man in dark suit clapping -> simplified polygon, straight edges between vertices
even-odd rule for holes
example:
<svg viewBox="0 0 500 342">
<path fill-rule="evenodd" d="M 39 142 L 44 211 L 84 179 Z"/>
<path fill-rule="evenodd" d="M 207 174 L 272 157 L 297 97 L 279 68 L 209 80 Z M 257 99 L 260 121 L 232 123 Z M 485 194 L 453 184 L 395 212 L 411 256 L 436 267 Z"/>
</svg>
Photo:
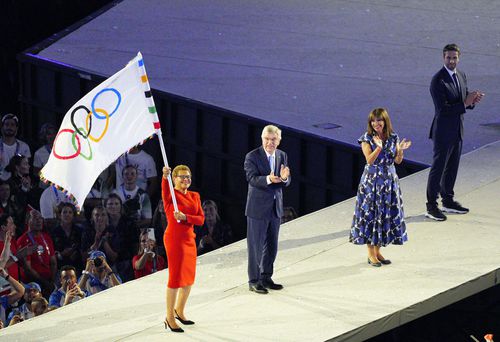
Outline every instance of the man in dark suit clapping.
<svg viewBox="0 0 500 342">
<path fill-rule="evenodd" d="M 438 221 L 443 221 L 447 219 L 443 212 L 466 214 L 469 210 L 454 200 L 454 185 L 456 180 L 462 148 L 463 130 L 463 116 L 467 109 L 473 109 L 475 104 L 479 103 L 484 95 L 479 91 L 468 92 L 466 75 L 456 68 L 459 61 L 460 51 L 456 44 L 448 44 L 443 49 L 444 66 L 432 78 L 430 89 L 435 108 L 435 114 L 430 131 L 429 138 L 433 139 L 433 161 L 429 175 L 427 187 L 427 212 L 425 216 Z M 437 202 L 438 194 L 441 195 L 443 207 L 442 212 L 438 207 Z"/>
<path fill-rule="evenodd" d="M 272 281 L 273 266 L 277 253 L 280 220 L 283 213 L 283 199 L 282 188 L 289 185 L 291 181 L 287 158 L 287 154 L 277 148 L 281 140 L 281 131 L 277 126 L 269 125 L 262 130 L 262 146 L 248 153 L 245 158 L 244 167 L 248 184 L 248 191 L 245 215 L 247 219 L 248 272 L 249 280 L 249 289 L 257 293 L 264 294 L 268 293 L 268 289 L 281 290 L 283 286 Z"/>
</svg>

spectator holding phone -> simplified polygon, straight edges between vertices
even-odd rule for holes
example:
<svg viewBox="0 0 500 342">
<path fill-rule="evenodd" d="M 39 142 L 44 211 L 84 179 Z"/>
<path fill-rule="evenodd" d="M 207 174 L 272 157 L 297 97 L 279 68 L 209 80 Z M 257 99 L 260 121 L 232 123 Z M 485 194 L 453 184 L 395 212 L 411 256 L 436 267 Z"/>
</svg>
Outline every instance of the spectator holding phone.
<svg viewBox="0 0 500 342">
<path fill-rule="evenodd" d="M 60 273 L 60 279 L 61 287 L 56 290 L 50 295 L 49 302 L 49 306 L 52 308 L 58 308 L 70 304 L 79 300 L 86 297 L 88 294 L 81 290 L 77 283 L 76 270 L 74 266 L 66 265 L 61 268 Z M 32 310 L 33 308 L 33 302 L 32 304 Z"/>
<path fill-rule="evenodd" d="M 140 245 L 138 250 L 138 254 L 133 257 L 132 262 L 133 267 L 134 271 L 134 275 L 135 279 L 154 273 L 165 268 L 166 264 L 165 259 L 156 253 L 157 250 L 153 227 L 143 231 L 140 235 L 139 241 Z"/>
</svg>

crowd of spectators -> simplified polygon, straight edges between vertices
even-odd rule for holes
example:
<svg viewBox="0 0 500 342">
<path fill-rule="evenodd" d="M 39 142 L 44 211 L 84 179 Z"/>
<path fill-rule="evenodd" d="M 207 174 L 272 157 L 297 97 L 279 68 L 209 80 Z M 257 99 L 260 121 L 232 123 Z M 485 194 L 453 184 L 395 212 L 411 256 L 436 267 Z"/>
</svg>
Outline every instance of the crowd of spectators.
<svg viewBox="0 0 500 342">
<path fill-rule="evenodd" d="M 163 244 L 163 235 L 167 222 L 162 202 L 158 199 L 159 185 L 156 162 L 147 152 L 137 147 L 124 154 L 104 171 L 96 181 L 80 212 L 65 194 L 54 186 L 41 182 L 37 174 L 48 161 L 57 131 L 56 126 L 48 123 L 41 125 L 38 144 L 31 144 L 36 150 L 33 161 L 30 146 L 17 138 L 20 122 L 15 114 L 7 114 L 1 117 L 0 164 L 0 327 L 8 326 L 72 303 L 119 284 L 148 275 L 168 267 L 168 262 Z M 233 242 L 232 228 L 222 222 L 215 201 L 208 200 L 203 203 L 206 219 L 204 226 L 196 227 L 198 254 L 202 254 Z"/>
</svg>

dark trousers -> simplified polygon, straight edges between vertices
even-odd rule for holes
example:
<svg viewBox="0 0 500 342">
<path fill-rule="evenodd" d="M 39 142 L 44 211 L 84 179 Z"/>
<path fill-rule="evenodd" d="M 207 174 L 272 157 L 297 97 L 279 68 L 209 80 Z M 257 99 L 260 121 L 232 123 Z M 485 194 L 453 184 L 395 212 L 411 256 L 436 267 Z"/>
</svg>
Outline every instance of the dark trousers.
<svg viewBox="0 0 500 342">
<path fill-rule="evenodd" d="M 248 259 L 248 271 L 249 283 L 254 284 L 261 284 L 271 279 L 273 272 L 273 265 L 277 254 L 280 219 L 275 215 L 269 219 L 258 219 L 247 217 L 247 237 Z"/>
<path fill-rule="evenodd" d="M 427 189 L 427 209 L 437 207 L 437 202 L 438 194 L 440 194 L 443 203 L 453 201 L 454 193 L 454 187 L 458 171 L 462 147 L 462 140 L 451 143 L 438 143 L 434 142 L 434 151 L 433 162 L 429 174 Z"/>
</svg>

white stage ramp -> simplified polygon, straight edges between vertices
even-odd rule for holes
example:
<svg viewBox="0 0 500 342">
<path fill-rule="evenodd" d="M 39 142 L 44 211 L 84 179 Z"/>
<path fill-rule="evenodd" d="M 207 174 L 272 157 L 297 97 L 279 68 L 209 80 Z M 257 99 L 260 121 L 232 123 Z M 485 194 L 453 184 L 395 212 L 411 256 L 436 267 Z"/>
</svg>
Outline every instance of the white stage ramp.
<svg viewBox="0 0 500 342">
<path fill-rule="evenodd" d="M 376 268 L 366 265 L 366 248 L 348 243 L 347 239 L 354 206 L 354 198 L 293 221 L 282 227 L 274 280 L 285 285 L 285 290 L 264 295 L 249 292 L 246 281 L 246 241 L 241 241 L 199 258 L 197 279 L 187 309 L 187 316 L 197 322 L 195 326 L 185 327 L 185 334 L 175 334 L 163 328 L 165 301 L 166 270 L 112 289 L 71 305 L 0 331 L 1 341 L 161 341 L 362 341 L 498 284 L 500 277 L 500 141 L 463 156 L 456 189 L 458 200 L 471 209 L 468 215 L 450 215 L 446 222 L 432 222 L 424 217 L 427 170 L 402 179 L 410 242 L 403 246 L 389 246 L 383 253 L 393 261 L 392 265 Z"/>
</svg>

